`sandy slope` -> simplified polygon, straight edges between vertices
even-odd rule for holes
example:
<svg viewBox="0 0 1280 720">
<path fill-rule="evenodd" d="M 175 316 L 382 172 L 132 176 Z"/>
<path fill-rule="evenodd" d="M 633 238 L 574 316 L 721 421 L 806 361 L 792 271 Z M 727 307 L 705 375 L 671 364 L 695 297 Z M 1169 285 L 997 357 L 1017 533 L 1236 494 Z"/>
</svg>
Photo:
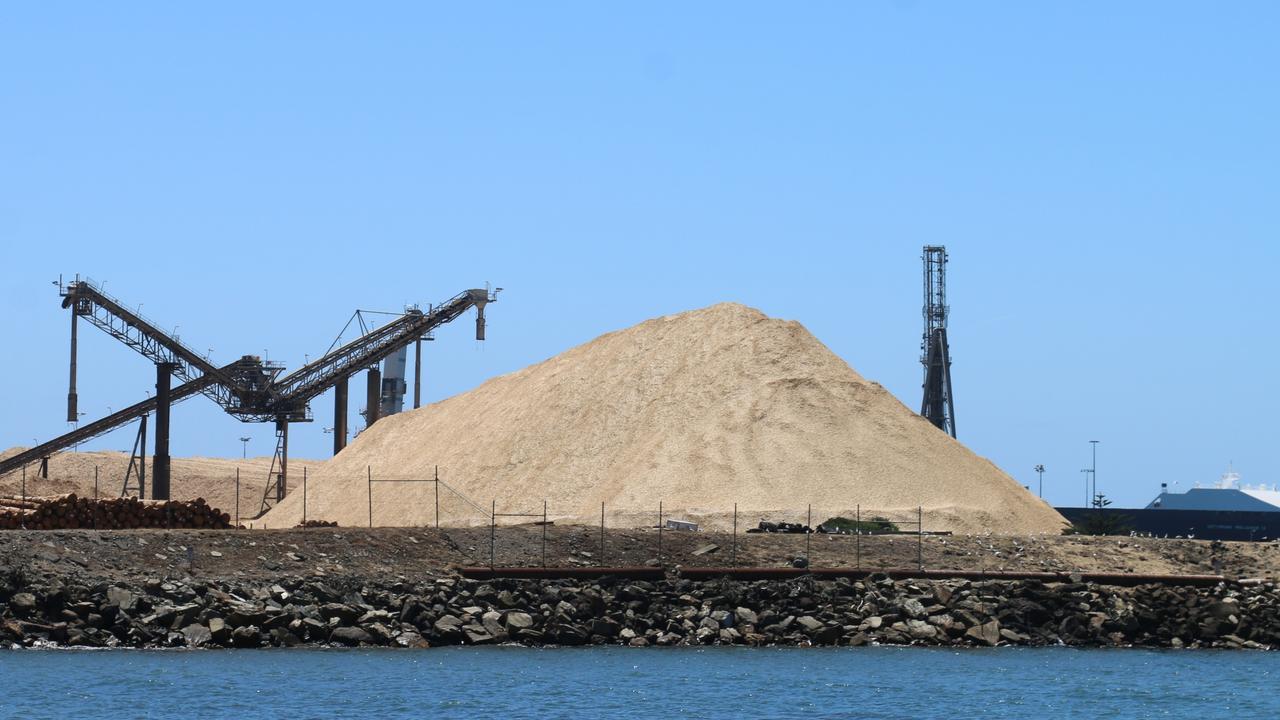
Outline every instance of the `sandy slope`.
<svg viewBox="0 0 1280 720">
<path fill-rule="evenodd" d="M 739 304 L 723 304 L 653 320 L 604 336 L 529 368 L 489 381 L 473 391 L 378 422 L 338 456 L 316 469 L 308 499 L 308 516 L 357 526 L 369 523 L 369 471 L 375 479 L 427 479 L 437 464 L 448 486 L 440 491 L 444 524 L 488 523 L 482 512 L 462 499 L 464 495 L 486 511 L 495 498 L 500 512 L 540 512 L 545 498 L 553 518 L 597 522 L 604 501 L 611 525 L 653 523 L 660 500 L 670 515 L 688 516 L 713 524 L 727 523 L 736 502 L 744 524 L 761 518 L 801 520 L 812 502 L 815 522 L 856 508 L 906 518 L 923 505 L 926 530 L 1011 533 L 1059 532 L 1061 517 L 993 465 L 924 421 L 879 385 L 860 376 L 796 322 L 773 319 Z M 425 525 L 435 521 L 432 484 L 373 485 L 373 520 L 375 525 Z M 294 496 L 264 518 L 274 528 L 301 519 L 301 498 Z"/>
</svg>

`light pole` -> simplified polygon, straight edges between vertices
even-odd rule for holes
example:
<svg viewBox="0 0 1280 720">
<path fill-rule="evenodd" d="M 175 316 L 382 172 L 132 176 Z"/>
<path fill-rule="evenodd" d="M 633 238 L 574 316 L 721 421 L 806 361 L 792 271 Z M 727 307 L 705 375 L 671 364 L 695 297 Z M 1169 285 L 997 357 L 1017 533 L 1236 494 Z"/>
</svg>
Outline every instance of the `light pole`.
<svg viewBox="0 0 1280 720">
<path fill-rule="evenodd" d="M 1045 468 L 1043 464 L 1037 464 L 1034 469 L 1039 475 L 1038 496 L 1042 499 L 1043 497 L 1043 475 Z"/>
<path fill-rule="evenodd" d="M 239 439 L 242 443 L 242 459 L 247 458 L 247 442 L 252 438 L 248 437 L 240 437 Z"/>
<path fill-rule="evenodd" d="M 1091 474 L 1093 483 L 1092 488 L 1093 492 L 1092 497 L 1096 498 L 1096 451 L 1099 440 L 1092 440 L 1090 441 L 1092 448 L 1092 461 Z"/>
<path fill-rule="evenodd" d="M 1089 495 L 1090 491 L 1090 477 L 1091 469 L 1086 468 L 1079 471 L 1085 474 L 1084 481 L 1084 487 L 1086 498 L 1086 502 L 1084 506 L 1086 508 L 1090 506 L 1090 499 Z"/>
</svg>

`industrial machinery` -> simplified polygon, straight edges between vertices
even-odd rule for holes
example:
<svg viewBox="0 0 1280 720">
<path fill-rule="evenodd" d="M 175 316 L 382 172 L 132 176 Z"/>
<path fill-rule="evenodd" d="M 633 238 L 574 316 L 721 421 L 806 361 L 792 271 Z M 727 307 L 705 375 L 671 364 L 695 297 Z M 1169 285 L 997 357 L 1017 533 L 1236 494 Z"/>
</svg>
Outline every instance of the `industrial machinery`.
<svg viewBox="0 0 1280 720">
<path fill-rule="evenodd" d="M 924 246 L 923 251 L 924 289 L 924 303 L 923 308 L 924 330 L 921 348 L 921 361 L 924 367 L 923 398 L 920 414 L 936 426 L 954 438 L 956 433 L 951 375 L 951 363 L 947 335 L 947 326 L 949 307 L 946 302 L 946 265 L 948 257 L 944 246 Z"/>
<path fill-rule="evenodd" d="M 402 347 L 383 361 L 382 384 L 379 401 L 379 409 L 378 416 L 383 417 L 399 413 L 403 408 L 403 400 L 407 390 L 405 379 L 405 373 L 407 365 L 407 347 Z"/>
<path fill-rule="evenodd" d="M 152 498 L 169 498 L 169 411 L 172 404 L 201 393 L 243 422 L 275 422 L 277 449 L 270 482 L 263 500 L 263 511 L 284 497 L 287 485 L 288 424 L 311 421 L 309 402 L 330 388 L 335 388 L 334 451 L 338 452 L 346 445 L 347 387 L 350 376 L 368 369 L 367 426 L 378 420 L 382 404 L 383 386 L 378 363 L 399 354 L 399 387 L 403 389 L 404 359 L 408 344 L 417 344 L 416 362 L 421 365 L 420 341 L 441 325 L 451 322 L 473 307 L 477 310 L 476 339 L 484 340 L 486 304 L 496 301 L 498 291 L 471 288 L 428 310 L 412 307 L 402 314 L 281 378 L 285 366 L 249 354 L 227 365 L 216 366 L 180 341 L 103 291 L 101 287 L 90 280 L 78 278 L 70 283 L 58 283 L 64 306 L 72 311 L 68 419 L 77 420 L 77 322 L 82 318 L 151 360 L 157 368 L 156 395 L 0 462 L 0 476 L 129 423 L 155 414 L 152 472 Z M 173 376 L 183 382 L 172 388 Z M 421 397 L 415 388 L 415 408 Z"/>
</svg>

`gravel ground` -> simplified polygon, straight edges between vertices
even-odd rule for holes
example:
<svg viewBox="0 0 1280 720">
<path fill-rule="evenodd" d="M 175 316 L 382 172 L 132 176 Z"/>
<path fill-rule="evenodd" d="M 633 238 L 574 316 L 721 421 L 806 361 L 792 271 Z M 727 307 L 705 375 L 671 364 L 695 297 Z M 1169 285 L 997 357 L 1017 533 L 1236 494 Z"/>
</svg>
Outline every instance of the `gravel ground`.
<svg viewBox="0 0 1280 720">
<path fill-rule="evenodd" d="M 107 582 L 183 576 L 228 580 L 267 580 L 282 576 L 427 580 L 462 565 L 488 565 L 490 558 L 489 528 L 435 529 L 415 528 L 314 528 L 286 530 L 240 531 L 0 531 L 0 564 L 32 575 Z M 861 538 L 860 566 L 872 569 L 914 567 L 920 554 L 926 569 L 1129 572 L 1202 574 L 1220 572 L 1232 578 L 1280 577 L 1280 546 L 1275 543 L 1227 543 L 1193 540 L 1043 536 L 1030 537 L 934 536 L 868 536 Z M 662 563 L 687 567 L 737 565 L 780 566 L 807 552 L 805 535 L 737 535 L 736 554 L 730 533 L 662 532 Z M 659 534 L 656 530 L 606 530 L 602 555 L 599 529 L 580 526 L 547 527 L 546 564 L 575 566 L 656 564 Z M 493 556 L 498 565 L 534 566 L 542 564 L 542 529 L 539 525 L 497 528 Z M 809 535 L 809 557 L 814 567 L 858 566 L 859 542 L 852 536 Z"/>
</svg>

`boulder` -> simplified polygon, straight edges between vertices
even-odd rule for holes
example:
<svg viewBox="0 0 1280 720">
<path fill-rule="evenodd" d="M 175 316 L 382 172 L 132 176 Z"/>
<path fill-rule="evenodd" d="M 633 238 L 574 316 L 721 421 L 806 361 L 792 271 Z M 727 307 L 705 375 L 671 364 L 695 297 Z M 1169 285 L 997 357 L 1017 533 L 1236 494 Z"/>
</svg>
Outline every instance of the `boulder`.
<svg viewBox="0 0 1280 720">
<path fill-rule="evenodd" d="M 220 644 L 224 644 L 231 639 L 231 628 L 228 627 L 223 619 L 216 617 L 211 617 L 208 622 L 208 627 L 212 640 Z"/>
<path fill-rule="evenodd" d="M 997 645 L 1001 638 L 999 621 L 992 620 L 984 624 L 971 627 L 966 630 L 965 636 L 975 642 L 989 646 L 993 646 Z"/>
<path fill-rule="evenodd" d="M 341 626 L 334 629 L 329 637 L 330 641 L 347 646 L 357 646 L 363 644 L 372 644 L 373 640 L 372 636 L 362 628 L 350 626 Z"/>
<path fill-rule="evenodd" d="M 132 592 L 124 588 L 113 586 L 106 589 L 106 593 L 107 603 L 116 605 L 122 610 L 129 611 L 133 609 L 135 604 L 135 597 Z"/>
<path fill-rule="evenodd" d="M 825 645 L 832 645 L 837 644 L 844 634 L 844 630 L 841 626 L 835 625 L 828 625 L 817 631 L 812 634 L 812 639 L 815 643 Z"/>
<path fill-rule="evenodd" d="M 23 592 L 15 594 L 9 599 L 9 607 L 13 614 L 18 617 L 25 617 L 29 616 L 35 612 L 37 605 L 36 597 L 30 593 Z"/>
<path fill-rule="evenodd" d="M 506 613 L 505 623 L 508 631 L 512 632 L 531 628 L 534 623 L 533 617 L 525 612 L 514 611 Z"/>
<path fill-rule="evenodd" d="M 927 622 L 916 619 L 910 619 L 906 621 L 906 630 L 908 635 L 913 639 L 925 641 L 933 640 L 938 634 L 937 628 Z"/>
<path fill-rule="evenodd" d="M 212 639 L 212 635 L 209 628 L 203 625 L 197 624 L 190 624 L 182 629 L 182 634 L 188 647 L 200 647 L 209 643 Z"/>
<path fill-rule="evenodd" d="M 433 627 L 436 632 L 443 636 L 457 636 L 461 634 L 463 624 L 462 620 L 453 615 L 445 615 L 434 622 Z"/>
<path fill-rule="evenodd" d="M 797 618 L 795 622 L 807 633 L 811 634 L 823 629 L 824 624 L 812 616 L 806 615 Z"/>
<path fill-rule="evenodd" d="M 256 626 L 243 626 L 235 628 L 231 635 L 232 646 L 239 648 L 256 648 L 261 646 L 261 640 L 259 630 Z"/>
<path fill-rule="evenodd" d="M 922 603 L 914 599 L 908 599 L 901 604 L 902 611 L 910 618 L 919 618 L 927 615 L 926 610 Z"/>
</svg>

